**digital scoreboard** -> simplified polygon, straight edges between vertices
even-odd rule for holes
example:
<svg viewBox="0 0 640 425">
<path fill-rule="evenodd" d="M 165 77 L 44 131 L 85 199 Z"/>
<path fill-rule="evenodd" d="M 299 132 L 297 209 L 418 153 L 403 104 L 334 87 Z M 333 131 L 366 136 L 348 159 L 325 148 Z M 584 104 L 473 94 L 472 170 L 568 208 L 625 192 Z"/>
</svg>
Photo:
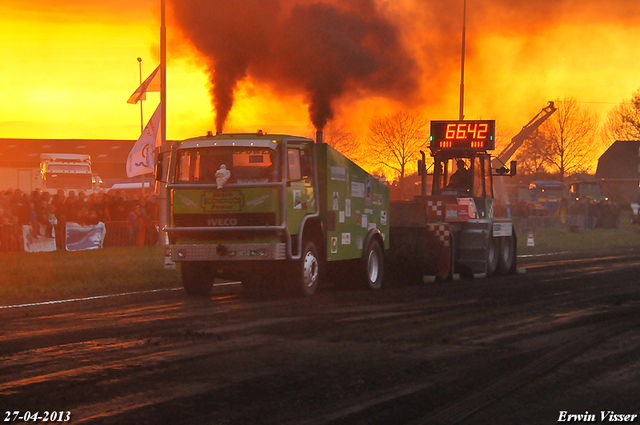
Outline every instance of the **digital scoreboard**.
<svg viewBox="0 0 640 425">
<path fill-rule="evenodd" d="M 482 151 L 495 149 L 495 120 L 476 120 L 474 121 L 431 121 L 431 126 L 430 147 L 432 151 L 453 149 Z"/>
</svg>

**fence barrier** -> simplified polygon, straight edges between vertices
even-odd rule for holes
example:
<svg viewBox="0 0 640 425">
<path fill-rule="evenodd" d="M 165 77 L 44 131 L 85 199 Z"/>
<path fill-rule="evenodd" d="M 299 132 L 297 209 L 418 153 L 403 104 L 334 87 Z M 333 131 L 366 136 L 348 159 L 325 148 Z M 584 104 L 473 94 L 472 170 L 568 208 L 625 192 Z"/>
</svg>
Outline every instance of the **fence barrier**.
<svg viewBox="0 0 640 425">
<path fill-rule="evenodd" d="M 563 229 L 572 230 L 601 228 L 618 228 L 620 218 L 616 217 L 606 220 L 597 219 L 593 216 L 576 215 L 556 216 L 545 216 L 513 217 L 514 227 L 517 233 L 522 233 L 542 229 Z M 158 222 L 150 222 L 142 229 L 134 229 L 129 221 L 111 221 L 105 223 L 106 232 L 103 244 L 104 247 L 143 246 L 155 246 L 158 242 Z M 0 224 L 0 252 L 12 252 L 24 250 L 21 224 Z M 55 228 L 57 250 L 65 250 L 65 223 L 60 223 Z"/>
<path fill-rule="evenodd" d="M 620 216 L 612 216 L 600 217 L 588 215 L 567 215 L 565 216 L 555 215 L 553 216 L 541 216 L 519 217 L 513 217 L 514 227 L 517 233 L 529 232 L 539 229 L 561 229 L 574 230 L 604 228 L 619 228 L 620 220 Z"/>
<path fill-rule="evenodd" d="M 106 231 L 103 246 L 104 247 L 137 246 L 155 246 L 158 242 L 158 222 L 149 222 L 142 229 L 134 228 L 130 222 L 126 221 L 111 221 L 104 223 Z M 0 224 L 0 252 L 15 252 L 24 251 L 24 245 L 21 224 Z M 65 250 L 65 238 L 66 232 L 64 223 L 60 223 L 55 226 L 56 248 L 59 250 Z"/>
<path fill-rule="evenodd" d="M 22 229 L 21 225 L 11 224 L 0 224 L 0 252 L 23 251 Z"/>
</svg>

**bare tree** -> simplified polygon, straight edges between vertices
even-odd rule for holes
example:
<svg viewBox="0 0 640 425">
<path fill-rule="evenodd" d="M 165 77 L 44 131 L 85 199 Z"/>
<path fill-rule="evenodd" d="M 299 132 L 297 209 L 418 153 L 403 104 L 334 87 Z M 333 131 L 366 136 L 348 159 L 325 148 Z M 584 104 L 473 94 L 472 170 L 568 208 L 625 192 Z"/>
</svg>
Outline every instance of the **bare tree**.
<svg viewBox="0 0 640 425">
<path fill-rule="evenodd" d="M 611 110 L 608 114 L 604 129 L 605 136 L 608 140 L 609 144 L 617 140 L 621 140 L 625 141 L 632 140 L 640 140 L 640 88 L 632 96 L 631 101 L 625 101 Z"/>
<path fill-rule="evenodd" d="M 495 133 L 495 152 L 497 153 L 501 152 L 510 144 L 511 138 L 510 134 L 514 133 L 511 128 L 500 125 L 496 122 Z"/>
<path fill-rule="evenodd" d="M 556 100 L 555 104 L 558 109 L 556 113 L 551 117 L 540 127 L 538 135 L 544 148 L 547 165 L 556 170 L 562 179 L 569 173 L 586 171 L 598 157 L 599 149 L 594 149 L 595 137 L 598 126 L 598 119 L 596 114 L 585 108 L 580 107 L 574 98 L 566 98 L 562 100 Z"/>
<path fill-rule="evenodd" d="M 364 161 L 363 149 L 361 141 L 357 138 L 356 134 L 347 130 L 344 125 L 334 121 L 330 121 L 325 127 L 323 131 L 323 141 L 334 148 L 347 157 L 356 163 L 360 163 Z"/>
<path fill-rule="evenodd" d="M 369 125 L 368 160 L 375 166 L 382 167 L 386 170 L 390 170 L 399 177 L 401 185 L 408 169 L 421 158 L 420 150 L 425 149 L 428 143 L 426 127 L 428 122 L 418 113 L 399 112 L 395 114 L 373 118 Z"/>
<path fill-rule="evenodd" d="M 518 170 L 526 174 L 538 174 L 547 170 L 547 162 L 550 155 L 550 147 L 544 138 L 539 135 L 539 131 L 537 129 L 530 138 L 526 140 L 517 152 L 515 158 L 518 162 Z"/>
</svg>

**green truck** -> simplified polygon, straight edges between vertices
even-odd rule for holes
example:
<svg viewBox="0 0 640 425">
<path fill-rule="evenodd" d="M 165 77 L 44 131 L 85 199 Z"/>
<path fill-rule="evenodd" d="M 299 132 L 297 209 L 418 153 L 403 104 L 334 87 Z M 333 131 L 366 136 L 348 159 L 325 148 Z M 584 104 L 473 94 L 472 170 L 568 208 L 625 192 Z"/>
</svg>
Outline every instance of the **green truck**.
<svg viewBox="0 0 640 425">
<path fill-rule="evenodd" d="M 321 276 L 331 271 L 333 264 L 348 265 L 353 279 L 371 288 L 379 288 L 382 284 L 384 250 L 389 247 L 389 188 L 328 145 L 305 138 L 283 135 L 260 134 L 223 134 L 190 139 L 174 144 L 167 182 L 171 205 L 171 222 L 166 229 L 169 239 L 171 260 L 179 264 L 185 291 L 193 295 L 207 294 L 211 289 L 214 277 L 241 280 L 246 288 L 251 290 L 264 284 L 266 278 L 283 283 L 305 295 L 314 294 Z"/>
<path fill-rule="evenodd" d="M 312 295 L 325 277 L 336 277 L 336 281 L 376 289 L 382 286 L 387 263 L 395 277 L 409 276 L 410 271 L 421 277 L 454 277 L 463 269 L 476 275 L 512 272 L 515 266 L 515 235 L 510 220 L 497 218 L 494 212 L 490 158 L 486 147 L 477 144 L 495 129 L 476 126 L 469 130 L 472 143 L 467 149 L 449 141 L 436 148 L 432 141 L 432 153 L 438 167 L 433 180 L 434 193 L 411 200 L 390 203 L 390 188 L 324 142 L 319 131 L 317 140 L 286 135 L 248 134 L 221 134 L 195 138 L 173 143 L 167 174 L 171 221 L 165 229 L 168 235 L 170 260 L 179 264 L 185 291 L 191 295 L 207 295 L 215 278 L 240 280 L 249 293 L 267 285 L 284 285 L 303 295 Z M 466 178 L 455 183 L 468 188 L 446 186 L 462 162 L 454 163 L 464 157 L 468 167 Z M 162 175 L 162 161 L 157 176 Z"/>
</svg>

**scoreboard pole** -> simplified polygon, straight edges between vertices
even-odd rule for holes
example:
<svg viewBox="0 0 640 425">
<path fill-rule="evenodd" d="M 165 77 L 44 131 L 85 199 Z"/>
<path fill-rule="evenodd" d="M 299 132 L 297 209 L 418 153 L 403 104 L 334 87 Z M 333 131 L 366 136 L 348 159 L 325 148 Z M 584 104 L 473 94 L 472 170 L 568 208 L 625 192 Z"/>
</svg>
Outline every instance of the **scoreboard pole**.
<svg viewBox="0 0 640 425">
<path fill-rule="evenodd" d="M 464 120 L 464 70 L 465 58 L 466 36 L 466 0 L 464 0 L 463 18 L 462 37 L 461 70 L 460 96 L 459 115 L 459 119 L 460 121 Z"/>
</svg>

